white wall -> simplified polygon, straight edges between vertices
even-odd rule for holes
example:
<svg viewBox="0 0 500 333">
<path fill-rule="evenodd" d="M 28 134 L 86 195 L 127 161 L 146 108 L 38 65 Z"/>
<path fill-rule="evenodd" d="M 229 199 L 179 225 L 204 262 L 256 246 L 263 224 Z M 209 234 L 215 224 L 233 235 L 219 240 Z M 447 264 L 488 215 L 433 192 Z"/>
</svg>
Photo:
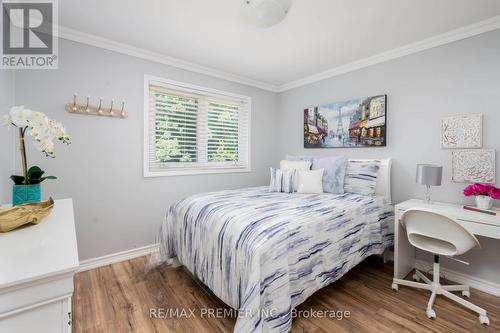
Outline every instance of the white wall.
<svg viewBox="0 0 500 333">
<path fill-rule="evenodd" d="M 12 173 L 12 166 L 11 162 L 14 148 L 12 144 L 4 144 L 7 143 L 12 143 L 15 133 L 14 128 L 7 129 L 5 128 L 0 128 L 0 204 L 11 202 L 11 181 L 9 177 Z M 3 123 L 3 115 L 7 114 L 13 103 L 13 72 L 9 70 L 0 70 L 0 124 Z"/>
<path fill-rule="evenodd" d="M 398 202 L 414 197 L 422 197 L 424 189 L 414 183 L 415 164 L 423 162 L 438 163 L 445 165 L 444 184 L 433 192 L 433 199 L 454 202 L 468 202 L 461 194 L 464 185 L 450 183 L 450 151 L 439 149 L 440 117 L 448 113 L 484 113 L 484 147 L 500 149 L 500 107 L 498 101 L 500 81 L 500 30 L 288 91 L 278 95 L 258 89 L 64 40 L 60 44 L 60 69 L 41 71 L 17 71 L 14 76 L 14 97 L 11 92 L 12 79 L 8 71 L 0 71 L 1 111 L 15 102 L 44 112 L 64 123 L 72 135 L 73 143 L 69 148 L 58 144 L 56 160 L 47 159 L 31 149 L 29 153 L 31 164 L 37 164 L 60 179 L 43 183 L 44 195 L 59 198 L 70 197 L 74 198 L 80 259 L 90 258 L 153 243 L 166 208 L 175 201 L 192 193 L 268 183 L 268 166 L 277 163 L 286 153 L 323 155 L 342 154 L 353 157 L 394 157 L 393 189 L 394 201 Z M 253 100 L 252 129 L 252 172 L 247 174 L 231 174 L 167 177 L 146 179 L 142 177 L 143 107 L 143 77 L 144 73 L 250 96 Z M 388 146 L 383 148 L 337 149 L 302 149 L 302 111 L 304 107 L 329 102 L 384 93 L 388 95 Z M 67 114 L 63 108 L 76 90 L 82 96 L 91 95 L 94 102 L 99 97 L 118 100 L 125 99 L 130 118 L 124 120 Z M 500 244 L 495 240 L 480 238 L 483 248 L 464 257 L 472 263 L 470 267 L 445 261 L 444 265 L 495 282 L 500 283 L 500 263 L 494 260 L 500 250 Z M 11 185 L 8 177 L 14 170 L 20 172 L 19 159 L 14 148 L 13 135 L 0 130 L 0 200 L 11 201 Z"/>
<path fill-rule="evenodd" d="M 60 179 L 43 182 L 43 197 L 51 195 L 55 198 L 73 197 L 75 208 L 77 233 L 80 259 L 86 259 L 154 243 L 156 234 L 168 206 L 181 198 L 193 193 L 264 184 L 268 182 L 268 167 L 277 158 L 275 130 L 277 125 L 277 94 L 223 80 L 68 41 L 60 40 L 59 70 L 17 71 L 15 75 L 15 95 L 16 103 L 44 112 L 64 123 L 72 137 L 72 145 L 68 147 L 61 145 L 56 146 L 56 158 L 52 160 L 33 150 L 29 151 L 30 164 L 38 164 L 51 175 L 56 175 Z M 143 87 L 144 73 L 252 97 L 252 173 L 143 178 Z M 90 95 L 94 104 L 99 97 L 103 97 L 108 104 L 112 98 L 118 101 L 125 100 L 129 118 L 124 120 L 69 114 L 64 111 L 64 104 L 71 101 L 74 91 L 83 96 Z M 16 158 L 16 164 L 19 169 L 19 162 Z M 0 148 L 5 149 L 2 142 Z"/>
<path fill-rule="evenodd" d="M 396 203 L 411 198 L 423 198 L 424 188 L 415 184 L 415 164 L 420 163 L 435 163 L 444 165 L 444 185 L 433 189 L 433 199 L 451 202 L 472 202 L 461 194 L 465 184 L 451 183 L 451 151 L 440 149 L 440 120 L 443 115 L 458 113 L 484 113 L 484 147 L 497 149 L 497 179 L 500 179 L 500 30 L 373 66 L 350 73 L 281 93 L 279 103 L 281 128 L 280 143 L 281 158 L 287 153 L 318 155 L 343 154 L 352 157 L 394 157 L 392 184 L 393 199 Z M 388 94 L 388 145 L 384 148 L 329 149 L 303 149 L 303 109 L 308 106 L 379 94 Z M 500 250 L 500 241 L 481 237 L 483 249 L 474 251 L 463 258 L 472 262 L 469 267 L 444 260 L 444 265 L 500 284 L 500 261 L 496 259 Z"/>
</svg>

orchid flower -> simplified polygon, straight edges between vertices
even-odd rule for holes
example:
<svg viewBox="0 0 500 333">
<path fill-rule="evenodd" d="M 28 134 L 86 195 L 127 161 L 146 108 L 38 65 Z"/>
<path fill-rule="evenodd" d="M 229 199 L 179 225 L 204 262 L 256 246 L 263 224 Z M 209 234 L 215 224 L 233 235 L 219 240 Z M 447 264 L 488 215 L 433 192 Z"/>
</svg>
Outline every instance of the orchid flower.
<svg viewBox="0 0 500 333">
<path fill-rule="evenodd" d="M 24 108 L 24 106 L 15 106 L 10 109 L 9 115 L 11 119 L 12 124 L 17 127 L 22 128 L 30 126 L 30 122 L 33 118 L 33 111 Z"/>
<path fill-rule="evenodd" d="M 70 144 L 70 139 L 63 124 L 47 117 L 44 113 L 28 109 L 23 106 L 15 106 L 10 109 L 9 114 L 3 116 L 3 125 L 8 126 L 12 125 L 19 128 L 20 146 L 23 169 L 23 176 L 12 176 L 19 178 L 27 184 L 27 169 L 25 143 L 24 140 L 26 134 L 32 137 L 34 140 L 33 144 L 36 149 L 44 153 L 48 157 L 55 157 L 54 140 L 62 141 L 63 143 Z"/>
</svg>

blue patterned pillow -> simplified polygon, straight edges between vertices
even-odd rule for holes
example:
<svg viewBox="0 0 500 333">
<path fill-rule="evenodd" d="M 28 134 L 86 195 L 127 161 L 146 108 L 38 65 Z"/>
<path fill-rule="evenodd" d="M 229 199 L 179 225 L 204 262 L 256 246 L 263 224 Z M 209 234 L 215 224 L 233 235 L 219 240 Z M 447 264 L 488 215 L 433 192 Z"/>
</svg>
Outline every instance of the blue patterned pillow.
<svg viewBox="0 0 500 333">
<path fill-rule="evenodd" d="M 347 164 L 344 186 L 344 192 L 366 195 L 371 195 L 375 194 L 377 179 L 380 166 L 380 160 L 352 160 L 350 159 Z"/>
<path fill-rule="evenodd" d="M 346 171 L 347 162 L 347 158 L 343 156 L 331 156 L 327 157 L 315 157 L 313 160 L 312 169 L 324 169 L 322 181 L 323 187 L 323 191 L 329 193 L 340 194 L 344 194 L 344 183 Z"/>
<path fill-rule="evenodd" d="M 280 192 L 291 193 L 294 191 L 293 186 L 293 179 L 292 181 L 293 172 L 288 170 L 275 169 L 271 167 L 270 170 L 271 175 L 270 178 L 269 192 Z"/>
</svg>

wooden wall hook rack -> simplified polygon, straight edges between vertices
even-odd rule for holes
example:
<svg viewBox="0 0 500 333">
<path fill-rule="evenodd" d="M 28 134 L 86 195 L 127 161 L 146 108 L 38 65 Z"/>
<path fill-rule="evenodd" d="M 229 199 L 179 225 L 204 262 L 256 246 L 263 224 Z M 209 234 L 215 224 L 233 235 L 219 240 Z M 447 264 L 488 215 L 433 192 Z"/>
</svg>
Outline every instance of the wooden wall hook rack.
<svg viewBox="0 0 500 333">
<path fill-rule="evenodd" d="M 90 104 L 90 96 L 86 96 L 86 103 L 82 104 L 77 102 L 77 94 L 73 94 L 73 102 L 65 104 L 65 110 L 70 113 L 85 115 L 90 115 L 106 117 L 121 118 L 123 119 L 128 117 L 128 114 L 125 110 L 125 101 L 122 101 L 121 108 L 117 109 L 114 108 L 114 102 L 115 101 L 111 100 L 109 108 L 103 107 L 103 98 L 100 98 L 98 105 L 94 105 Z"/>
</svg>

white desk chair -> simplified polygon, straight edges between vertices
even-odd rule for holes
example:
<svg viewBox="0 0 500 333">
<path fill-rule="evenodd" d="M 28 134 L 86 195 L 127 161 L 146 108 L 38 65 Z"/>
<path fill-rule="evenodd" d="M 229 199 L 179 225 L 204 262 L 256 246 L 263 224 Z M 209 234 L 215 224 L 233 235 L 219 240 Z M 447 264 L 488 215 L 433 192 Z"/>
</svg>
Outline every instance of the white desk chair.
<svg viewBox="0 0 500 333">
<path fill-rule="evenodd" d="M 433 281 L 430 280 L 417 269 L 412 277 L 417 281 L 423 280 L 426 283 L 422 283 L 399 279 L 395 279 L 391 289 L 397 290 L 398 285 L 403 285 L 416 288 L 425 289 L 432 292 L 430 299 L 428 303 L 426 313 L 429 318 L 436 318 L 436 313 L 432 308 L 437 295 L 442 295 L 458 303 L 479 314 L 479 319 L 482 324 L 489 325 L 489 320 L 485 310 L 454 294 L 450 291 L 462 291 L 463 296 L 470 297 L 469 287 L 464 285 L 440 285 L 439 258 L 440 255 L 451 257 L 463 254 L 475 247 L 481 247 L 476 237 L 463 227 L 456 221 L 450 218 L 432 211 L 418 208 L 420 209 L 410 209 L 403 213 L 401 217 L 400 222 L 407 232 L 408 241 L 415 247 L 434 254 L 433 275 Z"/>
</svg>

